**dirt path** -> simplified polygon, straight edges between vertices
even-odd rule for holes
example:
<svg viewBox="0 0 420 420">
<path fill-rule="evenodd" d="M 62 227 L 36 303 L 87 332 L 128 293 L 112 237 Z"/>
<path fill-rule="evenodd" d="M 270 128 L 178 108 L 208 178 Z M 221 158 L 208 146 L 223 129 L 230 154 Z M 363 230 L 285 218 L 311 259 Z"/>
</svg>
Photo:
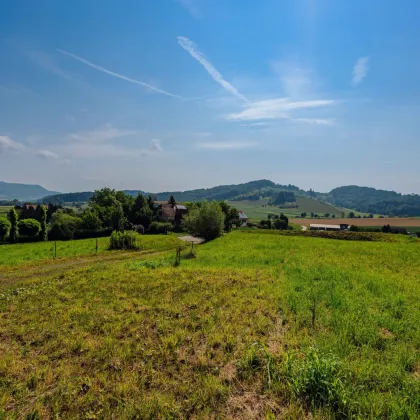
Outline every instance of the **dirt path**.
<svg viewBox="0 0 420 420">
<path fill-rule="evenodd" d="M 199 238 L 190 235 L 184 236 L 182 236 L 177 238 L 186 242 L 192 242 L 195 244 L 201 244 L 205 242 L 206 241 L 202 238 Z"/>
</svg>

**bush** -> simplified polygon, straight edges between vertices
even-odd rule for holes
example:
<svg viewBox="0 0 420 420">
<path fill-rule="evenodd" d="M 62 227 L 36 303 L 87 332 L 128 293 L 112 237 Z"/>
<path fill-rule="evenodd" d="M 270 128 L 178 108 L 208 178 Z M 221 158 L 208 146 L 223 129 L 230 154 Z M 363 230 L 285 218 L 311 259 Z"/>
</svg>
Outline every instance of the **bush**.
<svg viewBox="0 0 420 420">
<path fill-rule="evenodd" d="M 39 235 L 41 231 L 41 226 L 40 222 L 34 219 L 24 219 L 19 221 L 18 226 L 18 227 L 20 234 L 25 236 L 32 237 Z"/>
<path fill-rule="evenodd" d="M 108 250 L 137 250 L 141 249 L 140 239 L 140 235 L 138 233 L 131 231 L 127 231 L 121 232 L 117 231 L 113 231 L 111 235 Z"/>
<path fill-rule="evenodd" d="M 53 214 L 52 220 L 52 224 L 49 233 L 49 240 L 69 240 L 74 239 L 75 234 L 81 225 L 82 221 L 80 218 L 71 216 L 62 212 L 58 212 Z"/>
<path fill-rule="evenodd" d="M 6 239 L 9 235 L 11 228 L 11 224 L 8 220 L 4 218 L 0 218 L 0 241 L 5 241 Z"/>
<path fill-rule="evenodd" d="M 359 227 L 355 225 L 351 225 L 349 228 L 349 231 L 352 232 L 358 232 L 360 231 Z"/>
<path fill-rule="evenodd" d="M 9 241 L 13 243 L 17 241 L 19 235 L 18 226 L 18 215 L 14 207 L 12 207 L 9 212 L 9 219 L 11 224 L 11 228 L 9 237 Z"/>
<path fill-rule="evenodd" d="M 155 221 L 150 224 L 148 233 L 153 234 L 165 234 L 168 232 L 173 230 L 173 227 L 171 223 L 167 222 L 157 222 Z"/>
<path fill-rule="evenodd" d="M 113 230 L 112 228 L 101 228 L 103 229 L 94 230 L 86 229 L 82 229 L 74 231 L 73 238 L 74 239 L 84 239 L 93 238 L 108 237 L 112 234 Z"/>
</svg>

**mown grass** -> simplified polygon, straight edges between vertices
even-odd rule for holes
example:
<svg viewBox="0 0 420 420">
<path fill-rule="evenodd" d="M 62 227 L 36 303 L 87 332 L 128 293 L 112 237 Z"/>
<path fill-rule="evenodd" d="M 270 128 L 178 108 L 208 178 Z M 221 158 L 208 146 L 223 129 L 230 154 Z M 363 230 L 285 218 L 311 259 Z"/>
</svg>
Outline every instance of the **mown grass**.
<svg viewBox="0 0 420 420">
<path fill-rule="evenodd" d="M 48 276 L 34 274 L 30 280 L 23 273 L 4 274 L 10 285 L 2 290 L 0 300 L 0 412 L 7 418 L 151 418 L 304 418 L 310 412 L 317 418 L 420 418 L 420 246 L 418 242 L 356 242 L 262 233 L 234 232 L 215 241 L 196 247 L 196 258 L 181 259 L 180 267 L 174 267 L 175 252 L 148 257 L 134 252 L 132 260 L 93 263 L 88 266 L 59 268 Z"/>
<path fill-rule="evenodd" d="M 55 243 L 52 241 L 48 242 L 40 242 L 21 244 L 0 245 L 0 265 L 18 265 L 26 262 L 54 258 L 55 252 Z M 96 239 L 82 239 L 84 240 L 64 241 L 56 241 L 56 255 L 58 259 L 96 254 Z M 183 244 L 175 236 L 157 235 L 146 235 L 141 237 L 139 246 L 141 250 L 149 250 L 164 251 Z M 98 253 L 108 252 L 109 238 L 98 238 Z"/>
</svg>

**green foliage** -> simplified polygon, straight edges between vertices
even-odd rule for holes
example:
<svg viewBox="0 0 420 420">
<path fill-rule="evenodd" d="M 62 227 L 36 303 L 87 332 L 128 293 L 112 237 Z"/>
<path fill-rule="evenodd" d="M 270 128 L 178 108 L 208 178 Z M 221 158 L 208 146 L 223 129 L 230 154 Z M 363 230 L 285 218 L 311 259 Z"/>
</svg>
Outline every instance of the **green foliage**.
<svg viewBox="0 0 420 420">
<path fill-rule="evenodd" d="M 137 232 L 129 231 L 119 232 L 121 231 L 115 231 L 111 234 L 108 250 L 138 250 L 142 248 L 140 240 L 140 236 Z"/>
<path fill-rule="evenodd" d="M 93 230 L 97 230 L 101 228 L 102 227 L 102 223 L 99 217 L 98 213 L 95 208 L 86 208 L 82 215 L 82 221 L 81 225 L 83 229 Z"/>
<path fill-rule="evenodd" d="M 273 204 L 277 205 L 281 205 L 287 203 L 292 203 L 296 201 L 295 195 L 294 192 L 282 191 L 280 191 L 276 196 L 273 201 Z"/>
<path fill-rule="evenodd" d="M 25 236 L 32 237 L 38 236 L 41 231 L 41 226 L 40 222 L 34 219 L 23 219 L 18 222 L 18 227 L 20 234 Z"/>
<path fill-rule="evenodd" d="M 167 222 L 159 222 L 155 221 L 150 224 L 148 233 L 155 234 L 167 234 L 165 233 L 170 232 L 173 230 L 173 226 L 171 223 Z"/>
<path fill-rule="evenodd" d="M 351 225 L 349 228 L 349 231 L 352 232 L 359 232 L 360 230 L 360 228 L 359 227 L 355 225 Z"/>
<path fill-rule="evenodd" d="M 234 223 L 239 224 L 239 214 L 237 209 L 231 206 L 224 201 L 219 201 L 219 204 L 225 216 L 224 227 L 225 232 L 230 232 Z"/>
<path fill-rule="evenodd" d="M 47 210 L 45 206 L 44 205 L 40 205 L 39 215 L 40 215 L 41 228 L 39 236 L 41 241 L 47 241 L 48 239 L 47 217 Z"/>
<path fill-rule="evenodd" d="M 153 208 L 153 204 L 149 198 L 147 201 L 143 195 L 139 194 L 134 201 L 129 220 L 132 223 L 136 225 L 142 225 L 146 229 L 148 229 L 153 217 L 153 213 L 152 208 Z"/>
<path fill-rule="evenodd" d="M 18 222 L 18 215 L 14 207 L 12 207 L 9 212 L 9 220 L 11 224 L 11 227 L 9 237 L 9 241 L 14 244 L 17 240 L 19 235 Z"/>
<path fill-rule="evenodd" d="M 11 223 L 5 218 L 0 218 L 0 241 L 4 241 L 8 238 L 11 228 Z"/>
<path fill-rule="evenodd" d="M 49 233 L 49 240 L 69 240 L 73 239 L 76 231 L 81 227 L 82 219 L 64 213 L 60 212 L 54 213 Z"/>
<path fill-rule="evenodd" d="M 183 226 L 186 231 L 195 236 L 203 238 L 207 241 L 212 240 L 222 235 L 224 227 L 225 216 L 218 202 L 214 201 L 212 202 L 203 202 L 199 208 L 195 208 L 189 211 L 189 213 L 183 218 Z"/>
<path fill-rule="evenodd" d="M 329 408 L 333 411 L 344 416 L 347 410 L 347 402 L 348 398 L 345 385 L 345 377 L 341 365 L 335 356 L 331 354 L 323 354 L 317 348 L 311 347 L 304 353 L 296 353 L 287 355 L 284 369 L 286 378 L 294 396 L 300 399 L 311 409 L 324 406 Z"/>
</svg>

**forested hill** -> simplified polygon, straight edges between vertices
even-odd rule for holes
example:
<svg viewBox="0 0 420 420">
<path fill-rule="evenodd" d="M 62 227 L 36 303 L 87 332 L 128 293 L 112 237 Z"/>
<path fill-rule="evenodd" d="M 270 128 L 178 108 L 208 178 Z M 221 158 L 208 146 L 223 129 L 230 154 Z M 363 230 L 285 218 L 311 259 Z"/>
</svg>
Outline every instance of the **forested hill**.
<svg viewBox="0 0 420 420">
<path fill-rule="evenodd" d="M 146 195 L 151 195 L 158 200 L 167 200 L 173 194 L 178 202 L 206 200 L 253 200 L 257 201 L 263 198 L 270 198 L 273 204 L 281 205 L 285 201 L 293 201 L 297 196 L 315 198 L 332 204 L 336 206 L 368 213 L 399 216 L 420 216 L 420 196 L 415 194 L 405 195 L 392 191 L 378 190 L 373 188 L 354 186 L 345 186 L 336 188 L 328 193 L 318 193 L 311 190 L 305 191 L 293 185 L 281 185 L 268 180 L 260 180 L 236 185 L 223 185 L 205 189 L 198 189 L 186 191 L 176 191 L 156 193 L 149 193 L 137 190 L 124 190 L 127 194 L 135 196 L 139 193 Z M 61 194 L 45 197 L 42 201 L 46 203 L 62 204 L 72 202 L 87 202 L 92 195 L 92 191 L 77 193 Z"/>
<path fill-rule="evenodd" d="M 37 200 L 47 195 L 56 194 L 58 192 L 50 191 L 39 185 L 23 184 L 18 183 L 14 183 L 0 182 L 0 200 L 15 200 L 13 199 L 22 200 Z"/>
<path fill-rule="evenodd" d="M 404 195 L 393 191 L 379 190 L 374 188 L 353 186 L 345 186 L 334 189 L 324 198 L 334 205 L 351 209 L 362 212 L 399 216 L 420 216 L 420 195 L 412 194 Z"/>
<path fill-rule="evenodd" d="M 124 192 L 130 195 L 135 196 L 139 193 L 152 196 L 158 200 L 168 200 L 171 195 L 175 196 L 177 201 L 181 202 L 207 200 L 258 200 L 263 197 L 273 197 L 280 191 L 289 191 L 297 193 L 301 195 L 306 195 L 305 191 L 301 190 L 297 187 L 292 185 L 280 185 L 268 180 L 259 180 L 241 184 L 225 185 L 218 186 L 206 189 L 199 189 L 184 191 L 171 191 L 155 193 L 146 192 L 138 190 L 124 190 Z M 60 194 L 52 196 L 44 197 L 42 201 L 48 203 L 60 204 L 66 202 L 87 202 L 94 192 L 83 192 L 77 193 Z"/>
</svg>

